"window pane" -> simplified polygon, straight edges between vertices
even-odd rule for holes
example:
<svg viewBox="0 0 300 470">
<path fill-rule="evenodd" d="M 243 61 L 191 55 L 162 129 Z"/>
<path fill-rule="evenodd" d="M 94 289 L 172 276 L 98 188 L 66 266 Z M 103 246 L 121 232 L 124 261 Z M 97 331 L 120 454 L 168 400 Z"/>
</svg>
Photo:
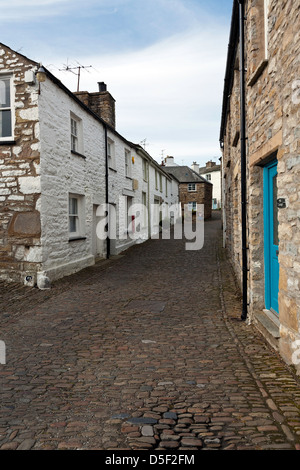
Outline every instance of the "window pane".
<svg viewBox="0 0 300 470">
<path fill-rule="evenodd" d="M 72 135 L 71 136 L 71 150 L 76 151 L 77 151 L 77 138 Z"/>
<path fill-rule="evenodd" d="M 69 219 L 69 231 L 73 233 L 74 233 L 78 230 L 76 230 L 77 222 L 77 217 L 75 216 L 70 216 Z"/>
<path fill-rule="evenodd" d="M 10 107 L 10 79 L 8 78 L 4 78 L 6 79 L 0 79 L 0 108 L 6 108 Z"/>
<path fill-rule="evenodd" d="M 11 124 L 11 112 L 10 110 L 6 110 L 4 111 L 0 111 L 0 137 L 9 137 L 12 135 Z"/>
<path fill-rule="evenodd" d="M 71 133 L 75 136 L 77 136 L 77 122 L 73 119 L 71 119 Z"/>
<path fill-rule="evenodd" d="M 69 201 L 69 214 L 72 215 L 77 215 L 78 213 L 78 206 L 77 204 L 78 202 L 76 198 L 70 198 Z"/>
</svg>

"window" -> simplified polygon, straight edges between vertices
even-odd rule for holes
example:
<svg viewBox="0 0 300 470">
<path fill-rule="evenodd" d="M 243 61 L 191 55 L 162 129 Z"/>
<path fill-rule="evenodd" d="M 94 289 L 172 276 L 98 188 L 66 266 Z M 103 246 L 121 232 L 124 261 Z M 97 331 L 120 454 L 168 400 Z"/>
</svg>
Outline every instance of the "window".
<svg viewBox="0 0 300 470">
<path fill-rule="evenodd" d="M 82 238 L 84 234 L 84 197 L 78 195 L 70 194 L 69 197 L 69 235 L 70 239 L 78 238 Z"/>
<path fill-rule="evenodd" d="M 167 177 L 165 181 L 166 185 L 165 189 L 166 195 L 167 197 L 168 195 L 168 182 Z"/>
<path fill-rule="evenodd" d="M 142 166 L 143 164 L 143 179 L 146 181 L 148 181 L 147 168 L 147 164 L 146 160 L 143 159 Z"/>
<path fill-rule="evenodd" d="M 131 177 L 131 166 L 130 155 L 130 151 L 129 151 L 125 149 L 125 176 L 127 177 Z"/>
<path fill-rule="evenodd" d="M 193 211 L 193 212 L 197 210 L 197 204 L 194 200 L 193 202 L 189 202 L 188 205 L 188 211 Z"/>
<path fill-rule="evenodd" d="M 211 181 L 211 174 L 207 174 L 206 177 L 207 181 Z"/>
<path fill-rule="evenodd" d="M 189 183 L 188 186 L 188 191 L 196 191 L 196 184 L 194 183 Z"/>
<path fill-rule="evenodd" d="M 160 185 L 160 192 L 162 192 L 162 176 L 160 173 L 159 177 Z"/>
<path fill-rule="evenodd" d="M 71 150 L 76 151 L 78 151 L 78 135 L 77 122 L 75 119 L 71 118 Z"/>
<path fill-rule="evenodd" d="M 143 228 L 147 226 L 147 196 L 145 192 L 142 192 L 142 199 L 143 211 L 142 218 Z"/>
<path fill-rule="evenodd" d="M 155 169 L 155 188 L 158 189 L 158 173 Z"/>
<path fill-rule="evenodd" d="M 6 140 L 11 139 L 13 134 L 12 129 L 12 107 L 11 84 L 11 76 L 0 76 L 0 140 Z"/>
<path fill-rule="evenodd" d="M 270 0 L 257 0 L 253 6 L 249 9 L 250 38 L 251 46 L 248 63 L 249 63 L 248 71 L 249 77 L 248 85 L 253 86 L 265 68 L 268 60 L 268 22 L 269 6 Z"/>
<path fill-rule="evenodd" d="M 77 153 L 83 153 L 83 148 L 82 129 L 82 123 L 81 119 L 76 116 L 72 113 L 71 114 L 70 120 L 71 128 L 71 151 Z"/>
<path fill-rule="evenodd" d="M 109 168 L 116 170 L 115 153 L 115 146 L 114 142 L 110 139 L 108 139 L 107 146 L 108 160 L 108 164 Z"/>
</svg>

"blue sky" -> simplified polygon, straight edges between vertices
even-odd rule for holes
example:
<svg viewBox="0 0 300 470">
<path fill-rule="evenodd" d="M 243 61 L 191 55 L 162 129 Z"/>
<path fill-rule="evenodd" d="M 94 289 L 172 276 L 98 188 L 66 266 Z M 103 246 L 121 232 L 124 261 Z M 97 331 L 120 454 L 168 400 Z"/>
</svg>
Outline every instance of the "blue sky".
<svg viewBox="0 0 300 470">
<path fill-rule="evenodd" d="M 117 130 L 129 140 L 138 143 L 146 139 L 146 149 L 159 163 L 163 155 L 172 155 L 177 163 L 191 165 L 194 160 L 203 166 L 207 160 L 220 156 L 218 137 L 220 124 L 223 87 L 232 8 L 232 0 L 22 0 L 0 0 L 1 18 L 0 42 L 34 60 L 41 62 L 69 88 L 75 92 L 78 78 L 70 72 L 61 71 L 66 64 L 70 66 L 93 66 L 81 72 L 80 90 L 97 91 L 97 81 L 104 81 L 116 100 L 116 112 Z"/>
</svg>

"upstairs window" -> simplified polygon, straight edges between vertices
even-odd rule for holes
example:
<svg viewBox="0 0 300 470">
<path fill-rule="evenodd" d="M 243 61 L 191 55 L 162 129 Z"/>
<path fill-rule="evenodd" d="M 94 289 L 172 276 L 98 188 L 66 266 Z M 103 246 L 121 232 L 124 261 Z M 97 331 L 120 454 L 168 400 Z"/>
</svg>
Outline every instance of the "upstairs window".
<svg viewBox="0 0 300 470">
<path fill-rule="evenodd" d="M 70 118 L 71 134 L 71 151 L 73 152 L 82 154 L 83 152 L 83 146 L 82 127 L 82 123 L 81 119 L 76 116 L 72 113 L 71 114 Z"/>
<path fill-rule="evenodd" d="M 110 169 L 116 170 L 115 151 L 115 145 L 113 140 L 109 139 L 108 140 L 107 145 L 108 161 L 108 165 Z"/>
<path fill-rule="evenodd" d="M 0 140 L 6 140 L 11 139 L 13 135 L 12 130 L 12 108 L 11 85 L 11 76 L 0 76 Z"/>
<path fill-rule="evenodd" d="M 78 151 L 78 129 L 77 122 L 75 119 L 71 118 L 71 150 L 74 151 Z"/>
<path fill-rule="evenodd" d="M 194 183 L 189 183 L 188 186 L 188 191 L 196 191 L 196 184 Z"/>
<path fill-rule="evenodd" d="M 143 167 L 143 177 L 144 181 L 148 181 L 147 165 L 146 159 L 145 161 L 144 158 L 142 163 Z"/>
<path fill-rule="evenodd" d="M 257 0 L 254 5 L 250 7 L 249 14 L 249 37 L 251 46 L 250 48 L 248 60 L 248 85 L 253 86 L 265 68 L 268 60 L 268 20 L 270 0 Z"/>
<path fill-rule="evenodd" d="M 130 178 L 131 176 L 131 166 L 130 151 L 125 149 L 125 176 Z"/>
<path fill-rule="evenodd" d="M 207 181 L 211 181 L 211 174 L 207 174 L 206 177 Z"/>
</svg>

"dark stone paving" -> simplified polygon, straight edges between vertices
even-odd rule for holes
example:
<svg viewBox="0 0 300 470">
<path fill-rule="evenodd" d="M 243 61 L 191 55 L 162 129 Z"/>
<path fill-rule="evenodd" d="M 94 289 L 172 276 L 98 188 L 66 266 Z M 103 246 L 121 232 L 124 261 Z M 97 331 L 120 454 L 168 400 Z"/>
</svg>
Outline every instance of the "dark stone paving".
<svg viewBox="0 0 300 470">
<path fill-rule="evenodd" d="M 252 326 L 240 321 L 241 301 L 229 264 L 221 247 L 221 226 L 218 214 L 205 224 L 205 245 L 201 251 L 185 251 L 183 240 L 152 240 L 128 250 L 124 256 L 102 263 L 55 283 L 50 292 L 1 285 L 1 319 L 0 340 L 5 341 L 7 353 L 6 364 L 0 366 L 1 405 L 0 424 L 0 449 L 23 450 L 91 449 L 104 450 L 200 450 L 247 449 L 252 450 L 281 449 L 292 450 L 300 448 L 300 393 L 299 380 Z"/>
</svg>

